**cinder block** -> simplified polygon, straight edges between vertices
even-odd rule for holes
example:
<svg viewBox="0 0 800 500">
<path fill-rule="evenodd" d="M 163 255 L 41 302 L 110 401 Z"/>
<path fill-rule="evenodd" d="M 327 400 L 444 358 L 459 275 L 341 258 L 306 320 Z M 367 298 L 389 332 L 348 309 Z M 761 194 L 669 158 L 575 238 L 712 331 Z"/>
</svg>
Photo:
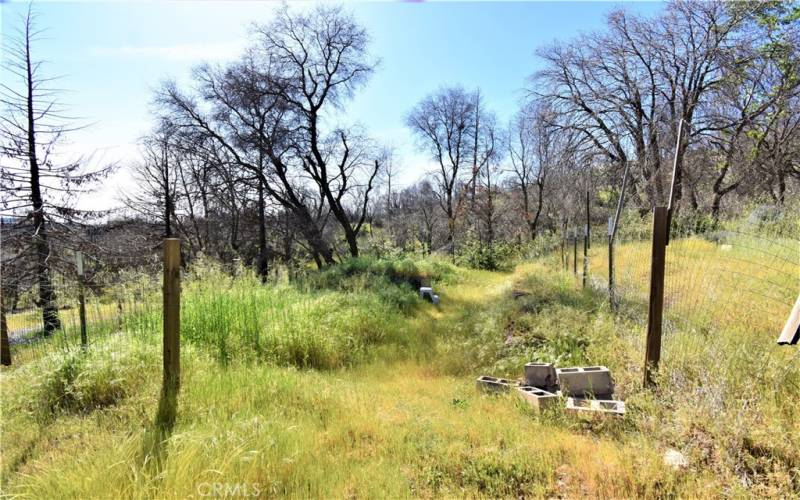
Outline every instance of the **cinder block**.
<svg viewBox="0 0 800 500">
<path fill-rule="evenodd" d="M 439 305 L 440 301 L 438 294 L 434 294 L 432 297 L 432 301 L 433 305 Z"/>
<path fill-rule="evenodd" d="M 502 392 L 509 391 L 512 385 L 515 385 L 515 383 L 507 379 L 491 377 L 492 376 L 482 376 L 477 379 L 476 384 L 478 389 L 488 392 Z"/>
<path fill-rule="evenodd" d="M 620 416 L 624 415 L 625 411 L 625 402 L 614 400 L 603 400 L 580 398 L 568 397 L 566 404 L 566 410 L 572 412 L 595 412 Z"/>
<path fill-rule="evenodd" d="M 556 369 L 559 387 L 562 393 L 567 396 L 580 397 L 594 396 L 599 399 L 610 399 L 609 396 L 613 395 L 614 389 L 613 382 L 609 371 L 606 367 L 600 366 L 594 366 L 590 367 L 582 367 L 562 368 Z"/>
<path fill-rule="evenodd" d="M 433 291 L 431 287 L 420 287 L 419 290 L 420 298 L 424 300 L 427 300 L 432 301 L 433 299 Z"/>
<path fill-rule="evenodd" d="M 537 363 L 531 362 L 524 365 L 525 383 L 526 385 L 548 390 L 553 389 L 557 386 L 557 374 L 553 364 L 547 363 Z"/>
<path fill-rule="evenodd" d="M 556 394 L 531 386 L 522 386 L 517 388 L 518 395 L 530 405 L 535 410 L 540 411 L 557 402 L 559 398 Z"/>
</svg>

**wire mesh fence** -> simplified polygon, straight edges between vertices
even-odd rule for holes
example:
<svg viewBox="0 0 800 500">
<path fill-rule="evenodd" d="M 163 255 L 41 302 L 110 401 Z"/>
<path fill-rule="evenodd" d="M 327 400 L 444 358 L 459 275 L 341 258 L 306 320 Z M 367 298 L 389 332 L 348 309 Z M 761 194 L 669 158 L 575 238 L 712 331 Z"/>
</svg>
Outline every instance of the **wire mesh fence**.
<svg viewBox="0 0 800 500">
<path fill-rule="evenodd" d="M 664 304 L 664 335 L 686 330 L 706 334 L 721 329 L 747 331 L 771 340 L 780 331 L 800 290 L 800 236 L 797 232 L 797 213 L 779 211 L 766 218 L 758 214 L 742 220 L 718 224 L 679 218 L 673 220 L 671 236 L 666 253 Z M 119 340 L 144 339 L 157 342 L 162 332 L 161 258 L 154 250 L 149 260 L 139 256 L 107 262 L 90 259 L 83 279 L 75 269 L 76 265 L 59 267 L 51 273 L 60 327 L 47 336 L 35 285 L 5 298 L 3 304 L 11 355 L 15 365 L 49 354 L 82 348 L 82 327 L 89 347 L 99 342 L 110 346 Z M 567 227 L 563 237 L 548 241 L 533 258 L 550 260 L 553 265 L 574 276 L 577 285 L 588 287 L 607 295 L 618 312 L 642 322 L 647 319 L 651 256 L 652 212 L 633 207 L 624 211 L 613 246 L 613 262 L 609 266 L 608 226 L 594 223 L 589 232 L 591 239 L 584 248 L 586 227 Z M 186 311 L 204 322 L 203 330 L 228 331 L 226 326 L 214 327 L 216 321 L 195 306 Z M 85 321 L 81 327 L 80 296 L 84 297 Z M 252 311 L 260 323 L 268 311 Z M 217 303 L 220 299 L 197 300 L 201 304 Z M 613 269 L 613 287 L 609 287 L 609 272 Z M 249 302 L 248 296 L 236 298 L 241 303 Z M 192 336 L 192 329 L 187 326 L 187 335 Z"/>
<path fill-rule="evenodd" d="M 58 316 L 58 328 L 51 332 L 47 332 L 36 285 L 22 290 L 13 296 L 6 296 L 4 302 L 4 312 L 12 363 L 21 364 L 54 352 L 62 352 L 87 348 L 101 341 L 110 345 L 119 339 L 144 338 L 155 338 L 161 333 L 161 284 L 155 278 L 154 270 L 150 268 L 134 267 L 125 268 L 124 263 L 122 270 L 102 275 L 94 274 L 88 279 L 80 277 L 77 273 L 54 270 L 50 273 Z M 104 268 L 99 261 L 90 266 L 97 269 Z"/>
<path fill-rule="evenodd" d="M 677 219 L 672 221 L 669 241 L 666 252 L 664 303 L 664 334 L 690 330 L 705 334 L 720 329 L 747 331 L 771 339 L 780 331 L 800 291 L 800 236 L 797 229 L 798 214 L 791 211 L 774 210 L 766 218 L 757 208 L 748 218 L 716 224 L 703 220 Z M 639 319 L 647 318 L 651 258 L 652 212 L 633 208 L 626 210 L 613 246 L 613 288 L 609 287 L 609 251 L 608 232 L 605 225 L 593 225 L 587 257 L 586 286 L 607 294 L 619 311 Z M 578 284 L 584 280 L 584 228 L 567 228 L 556 263 L 566 272 L 573 274 Z"/>
</svg>

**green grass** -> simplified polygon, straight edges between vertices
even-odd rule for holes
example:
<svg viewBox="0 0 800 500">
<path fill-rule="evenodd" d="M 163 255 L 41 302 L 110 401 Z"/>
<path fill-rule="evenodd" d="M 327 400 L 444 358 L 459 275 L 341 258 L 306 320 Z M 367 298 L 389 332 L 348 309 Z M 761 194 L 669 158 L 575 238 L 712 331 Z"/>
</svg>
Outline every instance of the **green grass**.
<svg viewBox="0 0 800 500">
<path fill-rule="evenodd" d="M 705 335 L 694 328 L 677 329 L 665 338 L 659 390 L 641 390 L 644 332 L 642 317 L 624 309 L 618 317 L 610 313 L 603 293 L 579 289 L 571 275 L 560 273 L 550 260 L 519 265 L 512 274 L 468 270 L 442 263 L 360 259 L 291 285 L 263 286 L 251 275 L 229 278 L 211 264 L 196 268 L 183 283 L 182 380 L 175 426 L 158 445 L 157 414 L 161 368 L 157 310 L 126 316 L 124 331 L 148 333 L 99 337 L 87 354 L 37 351 L 20 365 L 2 371 L 2 493 L 15 497 L 183 498 L 226 487 L 270 497 L 467 497 L 796 496 L 800 491 L 800 373 L 795 350 L 775 346 L 774 340 L 745 321 L 714 328 L 702 317 Z M 476 392 L 473 379 L 480 374 L 521 376 L 521 365 L 530 360 L 609 365 L 629 411 L 623 419 L 579 418 L 555 410 L 536 416 L 512 397 L 489 397 Z M 437 309 L 416 298 L 417 279 L 434 282 L 443 304 Z M 667 448 L 682 450 L 691 466 L 675 471 L 662 463 Z M 513 300 L 511 290 L 523 290 L 530 294 Z"/>
</svg>

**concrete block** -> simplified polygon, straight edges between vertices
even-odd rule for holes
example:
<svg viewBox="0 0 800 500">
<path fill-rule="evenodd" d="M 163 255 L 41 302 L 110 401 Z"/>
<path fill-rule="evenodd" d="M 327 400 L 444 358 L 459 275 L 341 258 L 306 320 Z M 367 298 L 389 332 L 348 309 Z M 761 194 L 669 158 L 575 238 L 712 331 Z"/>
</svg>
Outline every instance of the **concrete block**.
<svg viewBox="0 0 800 500">
<path fill-rule="evenodd" d="M 482 376 L 477 379 L 476 384 L 478 389 L 487 392 L 505 392 L 510 390 L 510 389 L 515 383 L 507 379 L 491 377 L 492 376 Z"/>
<path fill-rule="evenodd" d="M 420 287 L 419 289 L 420 297 L 421 299 L 431 301 L 433 300 L 433 291 L 431 287 Z"/>
<path fill-rule="evenodd" d="M 685 456 L 680 452 L 676 450 L 672 449 L 668 449 L 664 454 L 663 458 L 664 464 L 676 470 L 686 469 L 689 465 L 689 463 Z"/>
<path fill-rule="evenodd" d="M 432 301 L 433 305 L 439 305 L 440 301 L 438 294 L 434 294 L 432 298 Z"/>
<path fill-rule="evenodd" d="M 556 370 L 552 364 L 548 363 L 537 363 L 531 362 L 524 365 L 525 383 L 526 385 L 548 390 L 556 388 L 558 382 Z"/>
<path fill-rule="evenodd" d="M 559 385 L 562 393 L 567 396 L 580 397 L 592 396 L 599 399 L 610 399 L 611 394 L 613 396 L 614 388 L 610 372 L 606 367 L 600 366 L 592 366 L 590 367 L 582 367 L 560 368 L 556 370 Z"/>
<path fill-rule="evenodd" d="M 556 394 L 531 386 L 519 386 L 517 390 L 518 395 L 532 407 L 535 411 L 540 411 L 557 402 L 559 398 Z"/>
<path fill-rule="evenodd" d="M 625 414 L 625 402 L 614 400 L 603 400 L 569 397 L 566 403 L 566 410 L 574 413 L 585 412 L 593 412 L 621 416 Z"/>
</svg>

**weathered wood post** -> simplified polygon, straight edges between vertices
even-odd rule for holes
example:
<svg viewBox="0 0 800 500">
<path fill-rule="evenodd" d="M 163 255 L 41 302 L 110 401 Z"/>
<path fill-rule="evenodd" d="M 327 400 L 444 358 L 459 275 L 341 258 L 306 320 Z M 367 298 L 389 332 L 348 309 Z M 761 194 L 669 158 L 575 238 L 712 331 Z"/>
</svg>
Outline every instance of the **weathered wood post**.
<svg viewBox="0 0 800 500">
<path fill-rule="evenodd" d="M 81 346 L 85 351 L 88 347 L 88 342 L 85 305 L 85 291 L 84 289 L 85 281 L 83 257 L 82 252 L 78 251 L 75 255 L 76 259 L 76 263 L 79 285 L 78 295 L 79 301 L 79 314 L 80 328 Z"/>
<path fill-rule="evenodd" d="M 667 207 L 655 207 L 654 212 L 651 264 L 651 276 L 648 317 L 648 324 L 644 373 L 644 386 L 649 387 L 655 385 L 653 376 L 657 370 L 660 359 L 663 321 L 664 283 L 665 277 L 666 247 L 669 243 L 675 188 L 679 163 L 679 156 L 683 127 L 683 119 L 678 126 L 676 144 L 673 162 L 672 177 Z"/>
<path fill-rule="evenodd" d="M 9 366 L 12 364 L 7 322 L 4 307 L 2 294 L 0 294 L 0 365 Z"/>
<path fill-rule="evenodd" d="M 166 238 L 164 242 L 163 275 L 163 367 L 164 387 L 176 391 L 180 384 L 180 262 L 180 240 L 175 238 Z"/>
<path fill-rule="evenodd" d="M 651 273 L 649 297 L 648 322 L 646 342 L 646 350 L 644 370 L 644 385 L 647 387 L 655 385 L 653 375 L 657 372 L 661 351 L 664 287 L 666 252 L 669 227 L 669 211 L 667 207 L 655 207 L 654 212 L 651 259 Z"/>
</svg>

